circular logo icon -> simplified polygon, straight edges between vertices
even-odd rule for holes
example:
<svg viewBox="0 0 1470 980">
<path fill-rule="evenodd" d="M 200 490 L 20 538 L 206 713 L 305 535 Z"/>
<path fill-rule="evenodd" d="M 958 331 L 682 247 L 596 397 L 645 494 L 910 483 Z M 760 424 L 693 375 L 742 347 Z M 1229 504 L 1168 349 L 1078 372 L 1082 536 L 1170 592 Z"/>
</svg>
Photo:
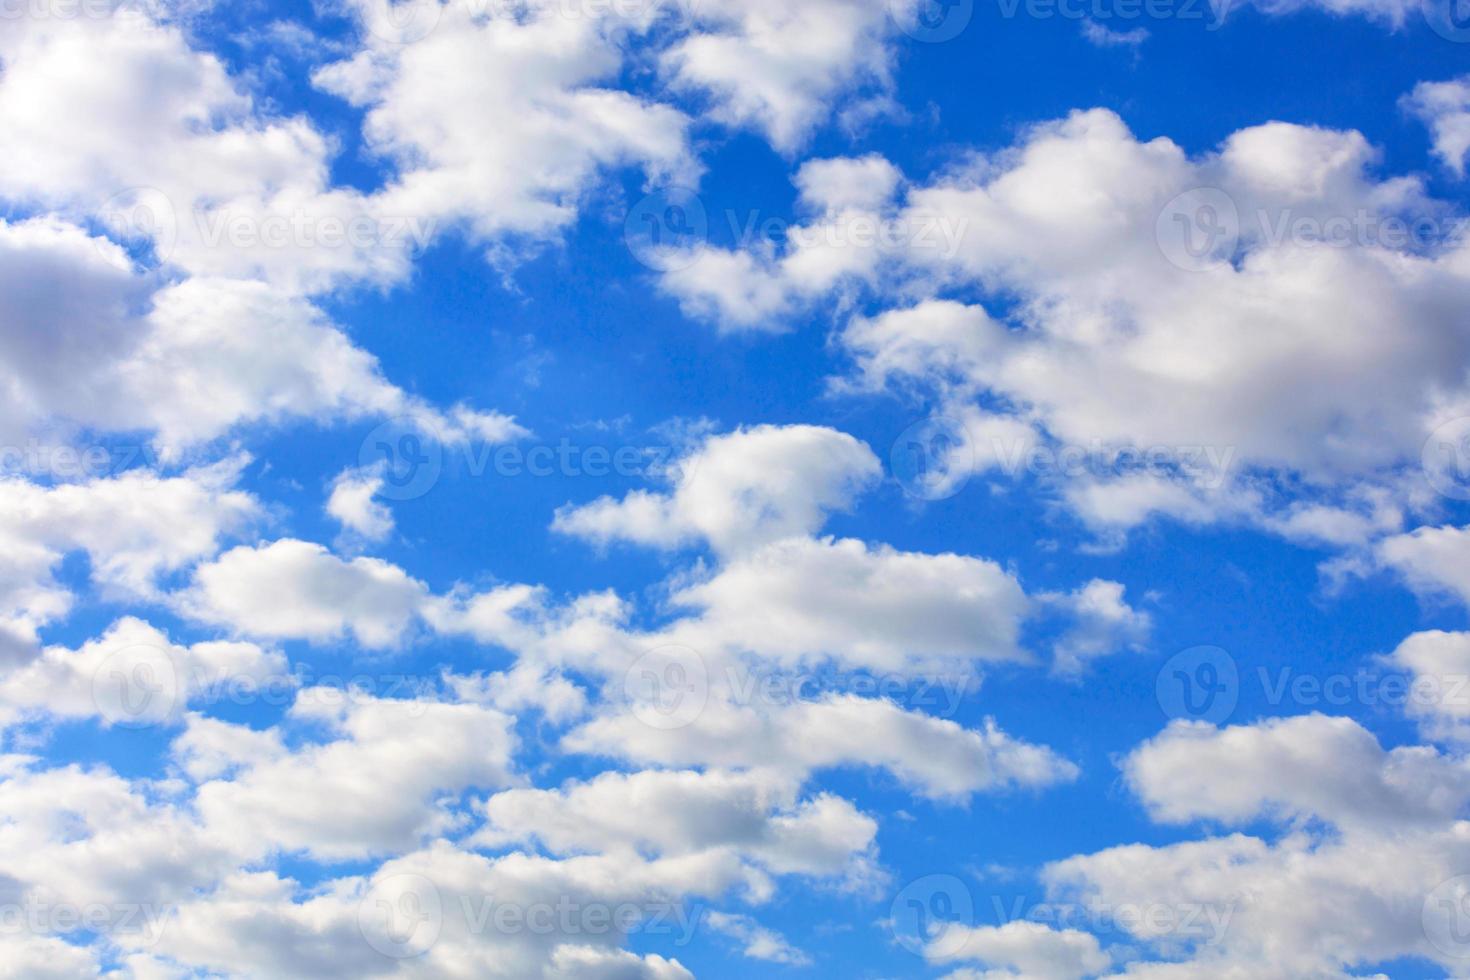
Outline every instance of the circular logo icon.
<svg viewBox="0 0 1470 980">
<path fill-rule="evenodd" d="M 1239 672 L 1233 657 L 1223 649 L 1211 646 L 1199 646 L 1178 653 L 1167 662 L 1159 672 L 1156 682 L 1157 700 L 1166 716 L 1175 720 L 1204 721 L 1218 726 L 1233 714 L 1239 699 Z"/>
<path fill-rule="evenodd" d="M 966 928 L 973 924 L 974 906 L 972 893 L 959 878 L 944 873 L 920 878 L 906 885 L 895 897 L 890 909 L 890 922 L 896 941 L 907 951 L 933 959 L 949 959 L 960 953 L 967 939 Z"/>
<path fill-rule="evenodd" d="M 709 679 L 705 664 L 698 653 L 686 647 L 670 645 L 649 651 L 638 658 L 624 675 L 624 693 L 633 715 L 650 727 L 661 730 L 676 730 L 692 724 L 704 710 L 709 697 Z"/>
<path fill-rule="evenodd" d="M 176 246 L 179 232 L 177 215 L 171 200 L 162 191 L 149 187 L 134 187 L 116 193 L 103 202 L 98 214 L 98 219 L 112 241 L 135 246 L 145 243 L 151 245 L 154 257 L 160 263 L 167 261 Z"/>
<path fill-rule="evenodd" d="M 360 902 L 358 909 L 358 921 L 360 932 L 371 947 L 383 955 L 395 959 L 406 959 L 425 955 L 438 940 L 443 924 L 443 903 L 439 890 L 432 881 L 422 875 L 405 873 L 389 875 L 376 881 Z"/>
<path fill-rule="evenodd" d="M 363 20 L 367 31 L 379 40 L 395 45 L 411 45 L 426 38 L 434 31 L 440 20 L 443 8 L 439 0 L 370 0 L 363 7 Z"/>
<path fill-rule="evenodd" d="M 889 11 L 893 20 L 905 34 L 918 41 L 928 43 L 939 43 L 955 39 L 967 28 L 974 15 L 974 0 L 889 0 Z"/>
<path fill-rule="evenodd" d="M 1424 0 L 1422 5 L 1426 19 L 1432 29 L 1442 37 L 1456 43 L 1470 43 L 1470 0 Z"/>
<path fill-rule="evenodd" d="M 425 495 L 436 485 L 443 471 L 444 455 L 443 445 L 432 423 L 420 416 L 402 416 L 384 422 L 370 432 L 360 445 L 359 464 L 364 468 L 381 468 L 384 484 L 377 495 L 390 500 L 401 501 L 416 499 Z"/>
<path fill-rule="evenodd" d="M 638 202 L 629 212 L 625 221 L 624 235 L 628 248 L 640 263 L 657 271 L 671 271 L 689 267 L 697 261 L 708 239 L 708 218 L 702 201 L 692 190 L 676 187 L 650 194 Z"/>
<path fill-rule="evenodd" d="M 1470 500 L 1470 416 L 1449 421 L 1439 426 L 1431 435 L 1424 445 L 1421 458 L 1423 471 L 1431 487 L 1440 494 L 1451 499 L 1463 501 Z"/>
<path fill-rule="evenodd" d="M 1470 875 L 1461 875 L 1443 882 L 1430 892 L 1424 903 L 1422 911 L 1422 923 L 1425 937 L 1445 956 L 1458 959 L 1470 959 Z"/>
<path fill-rule="evenodd" d="M 94 707 L 109 726 L 128 728 L 144 728 L 172 721 L 182 706 L 184 691 L 179 669 L 168 651 L 150 645 L 135 645 L 113 651 L 104 658 L 92 676 L 91 690 Z"/>
<path fill-rule="evenodd" d="M 1187 271 L 1202 271 L 1232 257 L 1240 244 L 1241 230 L 1238 208 L 1230 196 L 1218 188 L 1197 188 L 1178 195 L 1166 204 L 1156 221 L 1156 241 L 1164 257 L 1174 265 Z"/>
<path fill-rule="evenodd" d="M 943 417 L 931 417 L 908 427 L 893 444 L 890 451 L 890 462 L 892 473 L 907 494 L 921 499 L 935 501 L 952 497 L 963 489 L 974 473 L 974 454 L 967 430 L 959 421 Z"/>
</svg>

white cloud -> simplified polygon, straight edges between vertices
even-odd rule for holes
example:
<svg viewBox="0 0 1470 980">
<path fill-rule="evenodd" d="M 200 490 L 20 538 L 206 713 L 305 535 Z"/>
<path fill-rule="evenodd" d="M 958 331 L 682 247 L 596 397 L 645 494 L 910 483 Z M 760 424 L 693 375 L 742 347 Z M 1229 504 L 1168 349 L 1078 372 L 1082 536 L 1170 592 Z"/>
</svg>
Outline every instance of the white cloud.
<svg viewBox="0 0 1470 980">
<path fill-rule="evenodd" d="M 1465 175 L 1467 155 L 1470 155 L 1470 76 L 1449 81 L 1420 83 L 1404 101 L 1405 107 L 1428 126 L 1432 135 L 1434 152 L 1448 168 L 1461 178 Z"/>
<path fill-rule="evenodd" d="M 1152 631 L 1152 616 L 1131 607 L 1125 600 L 1125 587 L 1115 582 L 1095 579 L 1071 593 L 1046 595 L 1042 598 L 1050 605 L 1065 612 L 1071 623 L 1054 644 L 1054 668 L 1059 674 L 1075 676 L 1081 673 L 1090 661 L 1126 649 L 1140 649 Z"/>
<path fill-rule="evenodd" d="M 511 717 L 477 705 L 372 696 L 366 692 L 317 688 L 300 691 L 290 716 L 295 722 L 325 726 L 333 740 L 309 743 L 290 753 L 250 751 L 227 760 L 237 768 L 232 778 L 217 778 L 198 787 L 195 806 L 205 826 L 262 854 L 273 850 L 304 851 L 320 860 L 342 860 L 403 851 L 455 827 L 460 820 L 446 804 L 465 790 L 494 788 L 513 782 L 511 756 L 516 746 Z M 180 747 L 184 759 L 198 761 L 198 739 L 186 739 Z M 242 733 L 247 746 L 256 741 L 248 732 Z"/>
<path fill-rule="evenodd" d="M 154 432 L 157 445 L 170 458 L 248 423 L 282 424 L 301 417 L 322 420 L 371 416 L 416 415 L 425 417 L 448 439 L 502 441 L 524 433 L 509 417 L 463 408 L 442 414 L 383 379 L 376 358 L 356 346 L 316 306 L 261 282 L 197 277 L 155 289 L 153 276 L 134 271 L 119 248 L 68 223 L 41 218 L 0 226 L 0 317 L 9 327 L 0 343 L 0 371 L 6 415 L 0 433 L 17 446 L 32 428 L 72 425 L 105 431 Z"/>
<path fill-rule="evenodd" d="M 718 852 L 736 853 L 762 871 L 777 875 L 800 875 L 865 883 L 877 873 L 872 864 L 877 823 L 844 800 L 826 793 L 799 800 L 795 783 L 769 771 L 731 772 L 714 770 L 605 773 L 585 783 L 568 784 L 559 791 L 516 789 L 494 795 L 485 803 L 486 825 L 472 840 L 490 848 L 535 840 L 554 855 L 632 852 L 659 857 L 677 857 Z"/>
<path fill-rule="evenodd" d="M 1074 929 L 1057 930 L 1041 923 L 1018 921 L 997 927 L 952 925 L 945 929 L 940 940 L 926 948 L 926 955 L 935 962 L 973 961 L 987 964 L 985 972 L 962 970 L 948 975 L 947 980 L 1078 980 L 1101 973 L 1110 965 L 1112 959 L 1101 950 L 1097 937 Z"/>
<path fill-rule="evenodd" d="M 795 152 L 845 91 L 864 85 L 884 94 L 889 86 L 892 55 L 887 42 L 895 27 L 888 4 L 879 0 L 826 0 L 795 6 L 774 0 L 718 0 L 690 5 L 697 29 L 672 45 L 661 58 L 676 87 L 701 89 L 713 99 L 712 117 L 725 124 L 759 129 L 783 153 Z"/>
<path fill-rule="evenodd" d="M 1411 587 L 1424 594 L 1449 596 L 1470 606 L 1470 528 L 1444 527 L 1421 527 L 1412 532 L 1383 539 L 1376 545 L 1376 555 L 1379 563 L 1400 573 Z"/>
<path fill-rule="evenodd" d="M 34 641 L 36 630 L 70 610 L 72 594 L 53 578 L 53 572 L 67 553 L 86 552 L 93 581 L 111 595 L 138 598 L 158 598 L 160 577 L 180 570 L 214 554 L 226 536 L 240 532 L 259 517 L 259 505 L 250 495 L 232 488 L 245 461 L 237 459 L 167 477 L 142 469 L 111 478 L 45 487 L 20 479 L 0 479 L 0 536 L 8 555 L 6 572 L 0 574 L 0 626 L 21 641 Z"/>
<path fill-rule="evenodd" d="M 1018 581 L 993 562 L 963 555 L 906 553 L 853 540 L 790 538 L 733 558 L 707 580 L 681 588 L 670 599 L 674 608 L 693 612 L 696 617 L 675 622 L 666 632 L 667 639 L 712 654 L 719 651 L 748 652 L 784 663 L 816 663 L 830 656 L 846 667 L 898 670 L 945 660 L 1025 660 L 1019 645 L 1020 627 L 1031 607 Z"/>
<path fill-rule="evenodd" d="M 138 619 L 126 616 L 111 625 L 103 634 L 73 650 L 49 645 L 31 660 L 0 676 L 0 722 L 29 719 L 100 719 L 105 726 L 179 722 L 187 705 L 198 698 L 258 693 L 266 684 L 284 684 L 288 666 L 283 655 L 246 643 L 207 640 L 190 645 L 174 644 L 162 631 Z"/>
<path fill-rule="evenodd" d="M 690 178 L 697 172 L 686 147 L 687 118 L 679 111 L 612 88 L 624 62 L 623 41 L 647 27 L 646 18 L 623 19 L 609 6 L 587 9 L 586 16 L 563 16 L 555 4 L 532 3 L 518 16 L 506 9 L 478 19 L 470 5 L 443 4 L 432 32 L 414 44 L 395 44 L 368 32 L 364 48 L 350 59 L 318 70 L 315 83 L 366 110 L 364 134 L 372 150 L 398 165 L 399 175 L 379 196 L 379 207 L 388 213 L 415 215 L 459 227 L 473 240 L 494 244 L 506 236 L 552 239 L 574 220 L 586 191 L 605 167 L 642 166 L 652 178 Z"/>
<path fill-rule="evenodd" d="M 770 767 L 802 780 L 811 772 L 843 767 L 885 768 L 912 790 L 930 798 L 963 798 L 977 792 L 1045 787 L 1076 778 L 1078 768 L 1050 750 L 1012 738 L 991 724 L 979 731 L 967 729 L 952 721 L 906 710 L 889 701 L 843 695 L 773 707 L 750 707 L 713 699 L 690 724 L 674 729 L 659 729 L 624 711 L 611 711 L 574 729 L 563 742 L 572 751 L 665 765 L 711 765 L 725 767 Z"/>
<path fill-rule="evenodd" d="M 1385 752 L 1372 734 L 1350 719 L 1313 714 L 1221 729 L 1201 723 L 1178 722 L 1131 754 L 1123 766 L 1130 783 L 1156 819 L 1180 824 L 1206 818 L 1237 826 L 1263 815 L 1285 820 L 1312 815 L 1345 827 L 1445 822 L 1453 820 L 1470 799 L 1470 764 L 1415 745 Z"/>
<path fill-rule="evenodd" d="M 1412 635 L 1403 641 L 1386 660 L 1390 664 L 1407 671 L 1414 682 L 1404 698 L 1405 712 L 1420 721 L 1425 737 L 1438 740 L 1470 741 L 1470 633 L 1455 633 L 1440 631 L 1424 631 Z"/>
<path fill-rule="evenodd" d="M 1470 768 L 1464 758 L 1415 744 L 1388 749 L 1355 721 L 1313 714 L 1224 729 L 1178 721 L 1123 762 L 1128 781 L 1156 819 L 1172 823 L 1268 824 L 1281 828 L 1268 839 L 1237 834 L 1159 846 L 1130 844 L 1053 863 L 1043 873 L 1050 901 L 1108 917 L 1104 923 L 1151 951 L 1152 959 L 1136 952 L 1116 976 L 1148 980 L 1201 980 L 1208 977 L 1252 978 L 1345 977 L 1398 958 L 1424 957 L 1453 970 L 1458 960 L 1454 926 L 1435 899 L 1470 858 L 1466 824 L 1460 817 L 1470 796 Z"/>
<path fill-rule="evenodd" d="M 778 932 L 762 926 L 749 916 L 711 911 L 704 919 L 710 928 L 734 939 L 743 945 L 743 955 L 750 959 L 796 966 L 809 966 L 813 962 L 809 956 L 794 946 Z"/>
<path fill-rule="evenodd" d="M 1140 142 L 1111 111 L 1093 110 L 1035 127 L 1005 151 L 973 158 L 919 186 L 879 181 L 894 197 L 819 217 L 778 248 L 704 249 L 696 264 L 665 274 L 664 286 L 694 314 L 719 317 L 726 329 L 773 325 L 819 301 L 867 288 L 895 308 L 852 320 L 841 336 L 857 367 L 849 389 L 893 388 L 937 400 L 950 416 L 981 403 L 1018 424 L 1004 437 L 1025 450 L 1027 428 L 1044 434 L 1043 448 L 1084 452 L 1105 462 L 1059 482 L 1062 497 L 1097 527 L 1126 527 L 1162 513 L 1201 523 L 1221 519 L 1283 525 L 1282 502 L 1250 477 L 1264 470 L 1302 479 L 1328 503 L 1362 520 L 1347 536 L 1382 533 L 1377 518 L 1393 509 L 1365 502 L 1367 490 L 1389 490 L 1400 506 L 1427 507 L 1426 493 L 1403 477 L 1438 419 L 1453 418 L 1470 400 L 1461 366 L 1470 352 L 1461 309 L 1470 299 L 1470 250 L 1451 234 L 1459 218 L 1451 205 L 1428 198 L 1420 178 L 1374 176 L 1377 154 L 1361 134 L 1278 123 L 1239 130 L 1215 152 L 1192 158 L 1166 137 Z M 861 224 L 907 230 L 901 237 L 832 249 L 831 238 Z M 1012 310 L 1003 324 L 981 306 L 940 300 L 950 290 L 979 290 Z M 1187 254 L 1180 234 L 1187 228 L 1198 247 L 1209 213 L 1225 222 L 1212 250 Z M 1114 454 L 1124 448 L 1160 455 L 1159 465 L 1119 467 Z"/>
<path fill-rule="evenodd" d="M 426 587 L 389 562 L 367 557 L 341 560 L 319 544 L 285 538 L 267 545 L 237 547 L 196 569 L 192 584 L 175 598 L 180 609 L 197 620 L 224 625 L 241 634 L 264 637 L 308 639 L 317 642 L 337 641 L 350 633 L 355 642 L 370 648 L 390 648 L 403 641 L 429 595 Z"/>
<path fill-rule="evenodd" d="M 334 478 L 325 511 L 340 523 L 346 531 L 352 532 L 368 541 L 382 541 L 390 535 L 394 527 L 393 513 L 386 505 L 374 499 L 384 486 L 382 465 L 375 467 L 348 468 Z"/>
<path fill-rule="evenodd" d="M 620 950 L 627 915 L 647 933 L 677 946 L 688 942 L 699 924 L 699 909 L 684 896 L 717 895 L 738 882 L 738 868 L 713 856 L 693 862 L 645 861 L 633 855 L 575 857 L 560 861 L 520 854 L 491 858 L 441 842 L 389 861 L 366 876 L 343 878 L 309 890 L 269 873 L 235 875 L 216 892 L 184 904 L 154 952 L 163 958 L 216 972 L 292 979 L 378 976 L 476 978 L 587 977 L 611 980 L 691 980 L 692 976 L 676 959 Z"/>
<path fill-rule="evenodd" d="M 723 555 L 745 551 L 782 538 L 813 533 L 825 523 L 828 513 L 848 508 L 858 493 L 878 481 L 882 467 L 869 448 L 849 435 L 830 429 L 806 425 L 780 427 L 765 425 L 710 438 L 703 447 L 680 463 L 669 494 L 634 491 L 620 501 L 605 497 L 586 505 L 559 509 L 553 529 L 603 544 L 620 540 L 670 549 L 702 538 Z"/>
</svg>

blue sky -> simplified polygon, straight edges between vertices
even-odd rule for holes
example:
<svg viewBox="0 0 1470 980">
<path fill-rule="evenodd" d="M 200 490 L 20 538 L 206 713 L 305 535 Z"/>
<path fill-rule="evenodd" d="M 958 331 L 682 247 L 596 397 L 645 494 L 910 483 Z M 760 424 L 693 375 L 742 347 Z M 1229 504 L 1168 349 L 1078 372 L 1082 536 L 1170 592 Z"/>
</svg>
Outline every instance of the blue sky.
<svg viewBox="0 0 1470 980">
<path fill-rule="evenodd" d="M 1436 0 L 1191 4 L 803 0 L 247 3 L 74 4 L 40 0 L 0 7 L 0 537 L 11 556 L 0 589 L 0 976 L 31 977 L 932 977 L 953 980 L 1457 977 L 1470 961 L 1470 249 L 1465 238 L 1470 129 L 1470 40 L 1462 10 Z"/>
</svg>

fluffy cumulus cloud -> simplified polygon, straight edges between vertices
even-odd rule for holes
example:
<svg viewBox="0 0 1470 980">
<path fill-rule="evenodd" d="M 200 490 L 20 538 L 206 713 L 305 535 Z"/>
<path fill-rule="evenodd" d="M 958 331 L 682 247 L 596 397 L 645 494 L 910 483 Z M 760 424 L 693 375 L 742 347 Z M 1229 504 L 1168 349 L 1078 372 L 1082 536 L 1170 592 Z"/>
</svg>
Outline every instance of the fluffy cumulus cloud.
<svg viewBox="0 0 1470 980">
<path fill-rule="evenodd" d="M 394 522 L 392 512 L 385 504 L 374 499 L 382 491 L 385 481 L 382 464 L 376 466 L 351 468 L 340 473 L 332 482 L 326 505 L 326 512 L 341 524 L 346 532 L 351 532 L 368 541 L 380 541 L 392 533 Z"/>
<path fill-rule="evenodd" d="M 214 554 L 228 536 L 243 532 L 261 514 L 258 501 L 235 487 L 243 460 L 235 459 L 168 477 L 141 468 L 113 477 L 47 486 L 19 478 L 0 480 L 0 533 L 9 555 L 7 571 L 0 578 L 0 627 L 13 641 L 33 641 L 36 629 L 68 612 L 75 596 L 55 575 L 67 555 L 85 553 L 95 584 L 117 595 L 148 598 L 160 595 L 160 578 Z"/>
<path fill-rule="evenodd" d="M 882 467 L 869 448 L 845 433 L 813 426 L 762 426 L 711 439 L 678 466 L 673 489 L 667 493 L 636 491 L 620 500 L 606 498 L 558 512 L 555 529 L 601 543 L 623 541 L 669 548 L 698 539 L 725 553 L 819 530 L 831 511 L 846 509 L 858 492 L 878 480 Z"/>
<path fill-rule="evenodd" d="M 1405 107 L 1428 126 L 1433 138 L 1434 151 L 1445 166 L 1462 178 L 1465 173 L 1467 156 L 1470 156 L 1470 77 L 1441 82 L 1423 82 L 1404 101 Z"/>
<path fill-rule="evenodd" d="M 1076 980 L 1100 974 L 1112 961 L 1101 949 L 1096 936 L 1072 929 L 1058 931 L 1037 923 L 1013 922 L 999 927 L 949 926 L 928 952 L 930 959 L 941 962 L 959 960 L 978 961 L 986 965 L 981 971 L 967 968 L 948 974 L 951 980 L 1001 980 L 1008 977 L 1033 978 L 1037 980 Z"/>
<path fill-rule="evenodd" d="M 1390 974 L 1404 958 L 1462 971 L 1470 859 L 1470 540 L 1454 475 L 1420 450 L 1457 462 L 1470 406 L 1470 260 L 1455 194 L 1470 151 L 1470 82 L 1429 79 L 1399 100 L 1436 172 L 1390 175 L 1367 135 L 1297 122 L 1248 123 L 1198 151 L 1096 108 L 1020 125 L 1005 146 L 912 97 L 903 72 L 915 51 L 940 75 L 963 49 L 931 46 L 971 5 L 885 0 L 639 2 L 348 0 L 269 25 L 207 3 L 19 4 L 0 12 L 0 838 L 0 977 L 686 980 L 720 956 L 744 970 L 943 975 L 950 980 L 1278 980 Z M 1165 687 L 1180 678 L 1244 696 L 1243 671 L 1157 671 L 1156 648 L 1188 628 L 1188 575 L 1123 551 L 1156 516 L 1191 534 L 1221 522 L 1311 553 L 1337 589 L 1413 591 L 1425 620 L 1386 641 L 1389 611 L 1357 654 L 1407 692 L 1399 712 L 1274 711 L 1213 722 L 1171 708 Z M 546 428 L 680 433 L 678 458 L 643 481 L 483 480 L 403 494 L 392 451 L 433 439 L 446 457 L 531 436 L 528 423 L 484 405 L 487 394 Z M 722 181 L 730 160 L 791 172 L 790 221 L 773 240 L 682 243 L 623 284 L 631 200 Z M 447 298 L 496 345 L 536 348 L 549 372 L 572 323 L 610 371 L 640 385 L 613 412 L 570 391 L 553 406 L 459 337 L 429 359 L 388 329 L 442 318 Z M 903 899 L 916 865 L 1025 886 L 1080 917 L 992 922 L 997 906 Z M 1356 16 L 1411 34 L 1419 0 L 1294 0 L 1256 4 L 1266 16 Z M 612 342 L 635 328 L 699 368 L 700 395 L 669 405 L 655 344 Z M 1090 22 L 1074 44 L 1138 49 L 1149 33 Z M 560 301 L 593 281 L 611 313 L 541 305 L 547 269 Z M 904 436 L 884 466 L 892 420 L 930 416 L 943 439 Z M 718 381 L 781 363 L 782 394 Z M 945 153 L 894 146 L 893 131 L 956 141 Z M 940 475 L 918 496 L 903 469 L 913 458 Z M 1099 711 L 1143 691 L 1147 719 Z M 398 445 L 343 431 L 393 420 Z M 625 303 L 662 312 L 623 321 Z"/>
<path fill-rule="evenodd" d="M 319 545 L 289 538 L 258 547 L 240 546 L 197 568 L 192 585 L 176 600 L 192 617 L 258 636 L 329 641 L 349 634 L 365 647 L 387 647 L 398 643 L 413 624 L 418 611 L 428 595 L 426 587 L 396 566 L 372 557 L 341 559 Z"/>
<path fill-rule="evenodd" d="M 1129 909 L 1103 925 L 1156 954 L 1130 962 L 1107 975 L 1149 978 L 1347 976 L 1402 957 L 1425 957 L 1453 970 L 1460 951 L 1454 941 L 1454 875 L 1466 864 L 1466 759 L 1425 745 L 1385 749 L 1372 734 L 1350 719 L 1313 714 L 1222 729 L 1203 723 L 1176 723 L 1122 762 L 1129 784 L 1157 820 L 1222 828 L 1266 825 L 1268 837 L 1237 832 L 1160 846 L 1132 844 L 1054 862 L 1042 874 L 1054 901 L 1091 911 Z M 940 944 L 946 953 L 965 944 Z"/>
<path fill-rule="evenodd" d="M 1192 521 L 1251 520 L 1300 536 L 1361 543 L 1394 528 L 1404 507 L 1428 505 L 1421 488 L 1398 476 L 1438 425 L 1461 414 L 1470 393 L 1465 376 L 1467 255 L 1452 206 L 1429 196 L 1419 178 L 1376 176 L 1377 153 L 1361 134 L 1277 122 L 1236 131 L 1214 152 L 1192 157 L 1166 137 L 1140 141 L 1112 111 L 1092 110 L 1033 127 L 1013 146 L 943 171 L 925 184 L 905 185 L 873 159 L 806 164 L 797 176 L 801 199 L 813 214 L 774 250 L 701 248 L 692 263 L 664 275 L 664 286 L 691 310 L 733 327 L 769 326 L 825 298 L 859 287 L 893 306 L 879 315 L 851 317 L 839 336 L 855 367 L 844 388 L 916 393 L 937 401 L 969 431 L 971 465 L 1029 473 L 1037 433 L 1045 434 L 1070 507 L 1095 527 L 1127 528 L 1160 513 Z M 1305 479 L 1326 493 L 1334 516 L 1291 513 L 1255 475 L 1265 473 Z M 878 175 L 866 200 L 840 191 L 854 170 Z M 976 289 L 983 302 L 948 300 L 945 291 Z"/>
</svg>

